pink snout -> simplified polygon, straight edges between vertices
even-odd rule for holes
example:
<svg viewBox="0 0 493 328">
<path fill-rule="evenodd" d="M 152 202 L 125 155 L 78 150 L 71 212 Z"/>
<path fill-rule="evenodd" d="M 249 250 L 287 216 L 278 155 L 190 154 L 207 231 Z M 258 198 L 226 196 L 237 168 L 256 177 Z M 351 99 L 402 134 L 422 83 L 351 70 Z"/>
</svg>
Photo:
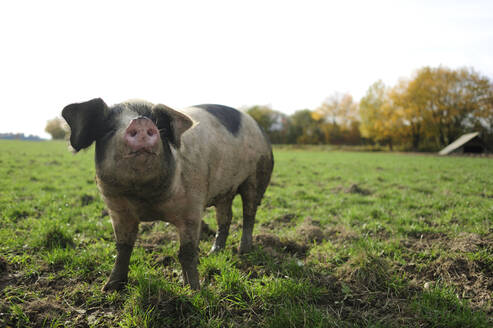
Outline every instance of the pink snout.
<svg viewBox="0 0 493 328">
<path fill-rule="evenodd" d="M 132 152 L 144 151 L 149 152 L 153 152 L 159 141 L 159 132 L 155 124 L 149 119 L 145 117 L 141 116 L 131 121 L 126 130 L 124 136 L 125 142 L 132 150 Z"/>
</svg>

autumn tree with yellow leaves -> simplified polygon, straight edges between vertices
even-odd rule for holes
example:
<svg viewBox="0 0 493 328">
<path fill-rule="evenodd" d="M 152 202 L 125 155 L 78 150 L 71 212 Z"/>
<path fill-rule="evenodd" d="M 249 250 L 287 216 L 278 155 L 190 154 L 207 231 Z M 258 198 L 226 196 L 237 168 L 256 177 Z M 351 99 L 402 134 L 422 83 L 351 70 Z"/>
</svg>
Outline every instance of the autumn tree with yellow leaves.
<svg viewBox="0 0 493 328">
<path fill-rule="evenodd" d="M 443 67 L 434 68 L 424 67 L 416 72 L 415 77 L 409 80 L 404 79 L 392 88 L 386 88 L 381 81 L 375 83 L 370 87 L 360 103 L 361 129 L 362 135 L 377 142 L 391 145 L 395 143 L 408 144 L 413 150 L 426 149 L 438 149 L 447 145 L 464 133 L 476 130 L 482 131 L 486 135 L 493 134 L 493 90 L 492 85 L 488 78 L 483 76 L 471 69 L 465 68 L 454 70 Z"/>
<path fill-rule="evenodd" d="M 403 133 L 403 125 L 402 108 L 395 105 L 392 99 L 393 91 L 387 88 L 382 81 L 378 81 L 370 86 L 366 94 L 361 100 L 359 106 L 359 112 L 361 120 L 360 128 L 362 136 L 381 144 L 387 144 L 391 150 L 396 142 L 400 141 Z"/>
</svg>

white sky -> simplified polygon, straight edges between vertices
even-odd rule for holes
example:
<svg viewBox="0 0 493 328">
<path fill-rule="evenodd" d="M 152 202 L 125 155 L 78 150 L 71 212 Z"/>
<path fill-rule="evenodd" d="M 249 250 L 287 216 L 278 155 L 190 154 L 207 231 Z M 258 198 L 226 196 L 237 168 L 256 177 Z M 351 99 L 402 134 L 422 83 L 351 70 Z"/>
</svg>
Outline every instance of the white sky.
<svg viewBox="0 0 493 328">
<path fill-rule="evenodd" d="M 109 105 L 132 98 L 140 98 L 178 108 L 201 103 L 218 103 L 236 107 L 263 104 L 289 114 L 298 109 L 314 109 L 335 92 L 350 92 L 358 101 L 373 82 L 381 78 L 387 85 L 394 85 L 400 77 L 410 77 L 414 70 L 426 65 L 433 66 L 443 65 L 453 68 L 468 66 L 493 79 L 493 1 L 466 0 L 462 1 L 349 1 L 270 1 L 266 0 L 230 1 L 121 1 L 17 0 L 0 2 L 0 132 L 21 132 L 48 137 L 44 132 L 46 121 L 58 115 L 66 104 L 102 97 Z"/>
</svg>

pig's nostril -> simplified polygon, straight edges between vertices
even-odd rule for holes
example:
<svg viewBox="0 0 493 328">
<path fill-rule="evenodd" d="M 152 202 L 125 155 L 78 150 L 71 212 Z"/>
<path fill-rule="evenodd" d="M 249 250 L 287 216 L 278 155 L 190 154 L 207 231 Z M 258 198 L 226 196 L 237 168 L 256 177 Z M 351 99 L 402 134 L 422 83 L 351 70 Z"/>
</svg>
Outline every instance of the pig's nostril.
<svg viewBox="0 0 493 328">
<path fill-rule="evenodd" d="M 155 134 L 155 130 L 153 129 L 148 129 L 147 132 L 148 136 L 153 136 Z"/>
<path fill-rule="evenodd" d="M 129 134 L 131 137 L 135 137 L 137 134 L 137 130 L 133 129 L 130 131 L 129 130 Z"/>
</svg>

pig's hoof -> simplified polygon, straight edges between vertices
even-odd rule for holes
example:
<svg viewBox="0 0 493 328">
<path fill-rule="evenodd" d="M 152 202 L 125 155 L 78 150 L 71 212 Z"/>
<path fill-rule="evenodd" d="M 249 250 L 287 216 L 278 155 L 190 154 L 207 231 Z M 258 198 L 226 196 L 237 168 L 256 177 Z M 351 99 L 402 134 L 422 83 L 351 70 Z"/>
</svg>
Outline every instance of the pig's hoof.
<svg viewBox="0 0 493 328">
<path fill-rule="evenodd" d="M 115 291 L 119 291 L 123 289 L 125 287 L 126 283 L 125 281 L 115 280 L 111 281 L 109 281 L 102 287 L 102 291 L 105 292 Z"/>
</svg>

